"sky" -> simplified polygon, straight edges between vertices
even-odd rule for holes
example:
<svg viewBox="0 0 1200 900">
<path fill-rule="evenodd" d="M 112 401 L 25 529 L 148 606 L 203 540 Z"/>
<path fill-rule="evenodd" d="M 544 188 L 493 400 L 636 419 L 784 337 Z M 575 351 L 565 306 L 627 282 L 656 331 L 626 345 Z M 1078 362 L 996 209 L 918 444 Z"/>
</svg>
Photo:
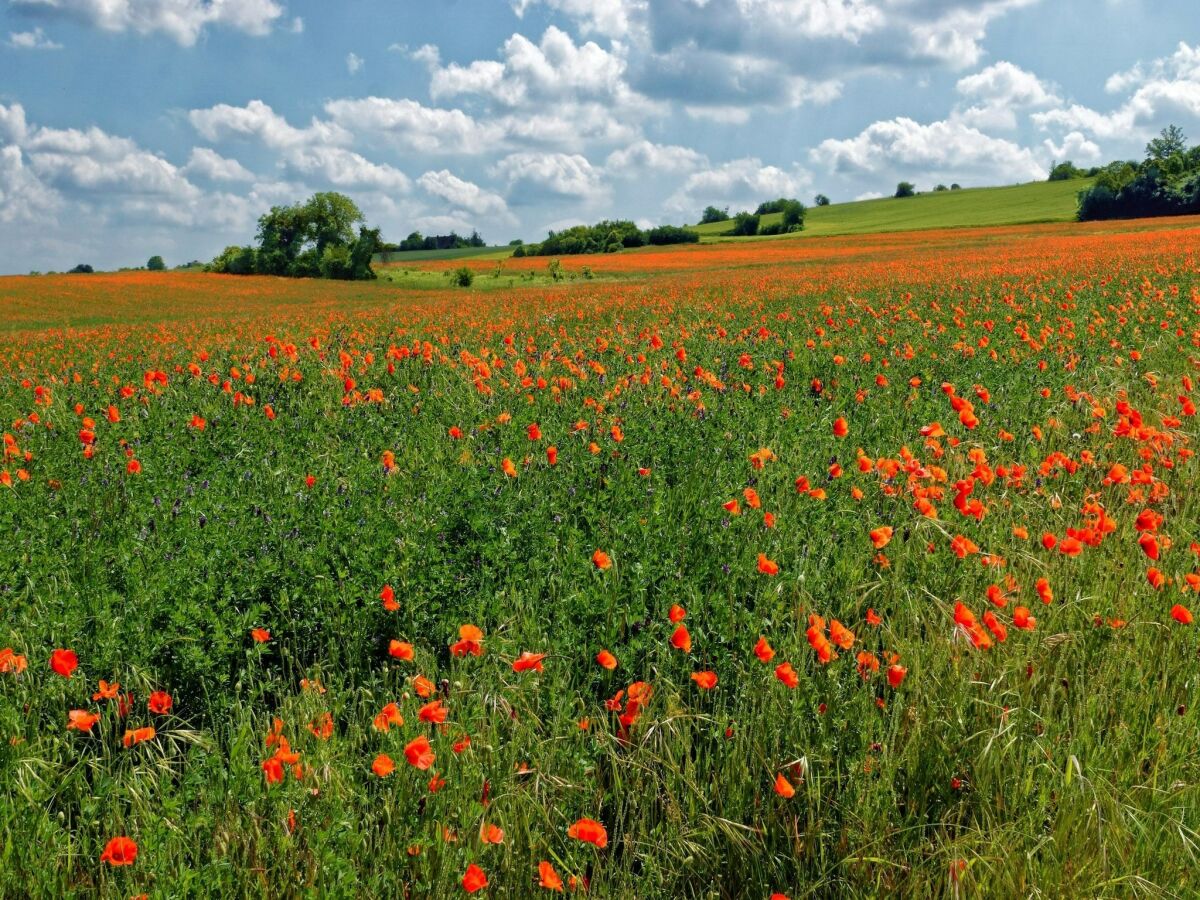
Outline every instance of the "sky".
<svg viewBox="0 0 1200 900">
<path fill-rule="evenodd" d="M 156 253 L 172 265 L 215 256 L 225 245 L 251 243 L 257 218 L 273 205 L 299 202 L 321 189 L 349 194 L 386 238 L 477 229 L 491 243 L 540 239 L 548 230 L 605 218 L 629 218 L 643 225 L 694 222 L 709 203 L 736 211 L 779 196 L 849 200 L 890 194 L 901 179 L 927 190 L 939 183 L 977 186 L 1035 181 L 1057 160 L 1086 165 L 1141 156 L 1146 141 L 1170 122 L 1200 140 L 1200 19 L 1193 0 L 339 0 L 0 0 L 0 273 L 144 265 Z"/>
</svg>

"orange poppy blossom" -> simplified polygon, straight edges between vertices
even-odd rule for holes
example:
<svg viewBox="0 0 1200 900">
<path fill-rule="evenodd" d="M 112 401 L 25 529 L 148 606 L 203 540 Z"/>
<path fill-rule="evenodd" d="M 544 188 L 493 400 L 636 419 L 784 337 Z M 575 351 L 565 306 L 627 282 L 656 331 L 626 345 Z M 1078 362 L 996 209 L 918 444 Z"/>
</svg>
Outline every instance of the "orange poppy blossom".
<svg viewBox="0 0 1200 900">
<path fill-rule="evenodd" d="M 122 739 L 123 747 L 128 748 L 152 740 L 156 737 L 156 729 L 152 726 L 145 726 L 125 731 Z"/>
<path fill-rule="evenodd" d="M 680 624 L 672 633 L 670 637 L 670 642 L 673 647 L 685 653 L 690 653 L 692 646 L 691 636 L 686 626 Z"/>
<path fill-rule="evenodd" d="M 753 653 L 758 660 L 765 664 L 771 662 L 775 655 L 775 652 L 765 637 L 760 635 L 753 648 Z"/>
<path fill-rule="evenodd" d="M 464 890 L 468 893 L 475 893 L 484 889 L 488 886 L 487 874 L 477 865 L 473 863 L 469 864 L 462 878 L 461 883 Z"/>
<path fill-rule="evenodd" d="M 776 775 L 773 787 L 776 794 L 785 799 L 789 799 L 795 796 L 796 791 L 794 786 L 786 779 L 782 773 Z"/>
<path fill-rule="evenodd" d="M 538 863 L 538 886 L 554 892 L 563 893 L 564 889 L 563 881 L 549 861 L 544 860 Z"/>
<path fill-rule="evenodd" d="M 51 654 L 49 666 L 57 674 L 65 678 L 71 678 L 78 665 L 78 659 L 74 651 L 67 649 L 56 649 Z"/>
<path fill-rule="evenodd" d="M 130 838 L 123 836 L 118 836 L 110 839 L 105 846 L 99 860 L 114 867 L 130 866 L 135 863 L 138 853 L 138 845 Z"/>
<path fill-rule="evenodd" d="M 778 575 L 779 569 L 778 564 L 766 557 L 766 555 L 760 552 L 757 557 L 757 568 L 760 573 L 770 576 Z"/>
<path fill-rule="evenodd" d="M 529 651 L 523 651 L 520 655 L 512 664 L 513 671 L 517 673 L 532 671 L 540 673 L 543 671 L 543 662 L 547 654 L 543 653 L 533 653 Z"/>
<path fill-rule="evenodd" d="M 596 820 L 588 818 L 580 818 L 567 829 L 567 836 L 582 842 L 592 844 L 600 849 L 604 849 L 608 842 L 608 833 L 604 826 Z"/>
<path fill-rule="evenodd" d="M 422 771 L 427 770 L 432 766 L 436 758 L 427 737 L 422 734 L 405 745 L 404 752 L 406 759 L 410 765 Z"/>
<path fill-rule="evenodd" d="M 388 652 L 391 657 L 401 661 L 409 662 L 413 661 L 415 653 L 413 645 L 410 643 L 400 641 L 392 638 L 389 642 Z"/>
<path fill-rule="evenodd" d="M 92 713 L 85 710 L 74 709 L 69 711 L 68 718 L 67 730 L 75 730 L 83 732 L 90 732 L 92 728 L 101 717 L 99 713 Z"/>
<path fill-rule="evenodd" d="M 464 624 L 459 629 L 459 640 L 451 644 L 449 649 L 452 655 L 459 657 L 469 655 L 478 657 L 483 655 L 483 631 L 476 626 L 471 624 Z"/>
</svg>

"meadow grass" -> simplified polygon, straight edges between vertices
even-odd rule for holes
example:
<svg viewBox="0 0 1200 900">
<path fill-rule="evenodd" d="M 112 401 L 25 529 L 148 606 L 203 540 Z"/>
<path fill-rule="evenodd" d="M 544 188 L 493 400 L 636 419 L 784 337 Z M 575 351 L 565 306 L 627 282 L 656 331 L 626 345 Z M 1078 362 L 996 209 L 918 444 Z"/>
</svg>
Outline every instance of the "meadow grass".
<svg viewBox="0 0 1200 900">
<path fill-rule="evenodd" d="M 673 258 L 618 253 L 612 279 L 451 291 L 440 274 L 365 286 L 182 274 L 0 281 L 7 317 L 0 413 L 8 426 L 0 518 L 11 544 L 0 565 L 3 620 L 0 666 L 0 896 L 456 897 L 469 864 L 486 871 L 489 895 L 540 896 L 538 863 L 550 863 L 572 892 L 596 897 L 943 896 L 1186 896 L 1195 893 L 1198 800 L 1197 631 L 1172 615 L 1193 603 L 1199 517 L 1192 380 L 1200 350 L 1200 232 L 1183 221 L 962 233 L 826 245 L 825 260 L 783 250 L 678 249 Z M 137 841 L 135 864 L 117 867 L 99 860 L 116 835 Z M 299 756 L 275 783 L 264 777 L 281 735 Z M 404 747 L 424 735 L 437 757 L 427 771 L 408 764 Z M 604 848 L 568 836 L 581 817 L 604 824 Z M 482 629 L 481 655 L 451 653 L 465 623 Z M 68 679 L 48 667 L 54 648 L 75 650 L 79 666 Z M 90 732 L 66 729 L 71 709 L 101 714 Z M 541 671 L 514 671 L 521 652 L 545 653 Z M 418 715 L 436 697 L 449 713 L 439 726 Z M 153 725 L 155 737 L 125 748 L 128 731 Z M 121 684 L 114 699 L 93 699 L 100 679 Z M 172 695 L 167 713 L 147 708 L 154 690 Z M 628 699 L 637 682 L 651 686 L 639 710 Z M 391 775 L 371 771 L 380 753 L 396 761 Z M 761 635 L 774 650 L 768 663 L 751 651 Z M 391 640 L 412 644 L 412 660 L 392 655 Z M 786 660 L 798 675 L 792 688 L 775 671 Z"/>
<path fill-rule="evenodd" d="M 727 238 L 722 234 L 732 226 L 731 221 L 688 226 L 702 235 L 702 240 L 769 240 L 810 236 L 849 235 L 942 228 L 962 228 L 1072 221 L 1075 217 L 1078 193 L 1092 183 L 1088 178 L 1068 181 L 1031 183 L 1001 187 L 975 188 L 941 192 L 925 192 L 910 198 L 884 198 L 832 204 L 824 207 L 810 206 L 806 213 L 804 230 L 798 234 L 747 238 Z M 761 216 L 760 227 L 779 223 L 782 214 L 774 213 Z"/>
</svg>

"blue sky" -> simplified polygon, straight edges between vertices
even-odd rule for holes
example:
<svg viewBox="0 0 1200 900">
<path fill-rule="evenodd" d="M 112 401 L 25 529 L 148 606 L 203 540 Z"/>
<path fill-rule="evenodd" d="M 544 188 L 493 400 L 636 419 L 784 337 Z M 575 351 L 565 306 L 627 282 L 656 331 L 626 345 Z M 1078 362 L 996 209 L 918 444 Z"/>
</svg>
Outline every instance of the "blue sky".
<svg viewBox="0 0 1200 900">
<path fill-rule="evenodd" d="M 1034 180 L 1057 158 L 1089 164 L 1139 155 L 1147 139 L 1171 121 L 1200 139 L 1200 19 L 1188 0 L 342 0 L 0 0 L 0 272 L 137 265 L 159 252 L 170 264 L 211 257 L 227 244 L 249 242 L 259 213 L 331 188 L 350 194 L 388 238 L 478 228 L 490 242 L 540 238 L 547 229 L 615 215 L 647 223 L 694 221 L 707 203 L 739 209 L 779 195 L 847 200 L 889 192 L 901 178 L 928 189 L 938 182 L 983 185 Z"/>
</svg>

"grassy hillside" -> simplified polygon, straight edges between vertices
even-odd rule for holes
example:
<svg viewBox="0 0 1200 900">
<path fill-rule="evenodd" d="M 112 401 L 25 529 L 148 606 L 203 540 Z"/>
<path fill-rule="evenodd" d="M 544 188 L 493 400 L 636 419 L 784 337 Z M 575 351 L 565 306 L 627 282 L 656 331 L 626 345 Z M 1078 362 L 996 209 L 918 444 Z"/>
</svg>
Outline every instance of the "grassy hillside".
<svg viewBox="0 0 1200 900">
<path fill-rule="evenodd" d="M 486 257 L 504 258 L 510 256 L 513 248 L 505 246 L 491 246 L 487 247 L 471 247 L 455 249 L 393 252 L 374 254 L 373 263 L 407 263 L 434 260 L 449 260 Z"/>
<path fill-rule="evenodd" d="M 1091 183 L 1087 180 L 1080 179 L 1063 182 L 1038 182 L 1012 186 L 929 193 L 902 199 L 888 198 L 836 204 L 825 207 L 809 207 L 803 235 L 841 235 L 951 227 L 961 227 L 1067 221 L 1074 219 L 1077 193 Z M 702 235 L 702 240 L 722 239 L 720 234 L 732 226 L 730 221 L 691 227 Z M 761 225 L 769 225 L 779 220 L 779 213 L 762 216 Z"/>
</svg>

